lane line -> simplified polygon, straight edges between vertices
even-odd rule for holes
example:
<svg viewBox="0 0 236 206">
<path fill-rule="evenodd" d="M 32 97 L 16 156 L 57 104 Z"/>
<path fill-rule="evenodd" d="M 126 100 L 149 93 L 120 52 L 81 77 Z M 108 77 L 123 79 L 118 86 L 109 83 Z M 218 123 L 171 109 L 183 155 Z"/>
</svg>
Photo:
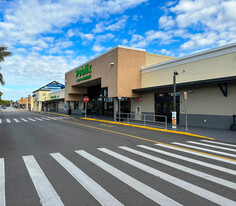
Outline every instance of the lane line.
<svg viewBox="0 0 236 206">
<path fill-rule="evenodd" d="M 124 156 L 105 148 L 101 148 L 97 149 L 126 163 L 131 165 L 150 174 L 162 179 L 168 182 L 181 188 L 197 195 L 208 200 L 220 205 L 229 206 L 236 206 L 236 202 L 233 201 L 229 199 L 215 193 L 202 188 L 185 181 L 175 177 L 148 166 L 129 158 Z"/>
<path fill-rule="evenodd" d="M 37 121 L 31 118 L 27 118 L 32 121 Z"/>
<path fill-rule="evenodd" d="M 144 145 L 137 145 L 137 147 L 138 147 L 152 151 L 158 153 L 162 154 L 175 158 L 179 159 L 195 164 L 206 167 L 216 170 L 233 175 L 236 175 L 236 170 L 229 169 L 224 167 L 218 166 L 214 164 L 207 163 L 202 161 L 187 157 L 176 154 L 154 148 Z"/>
<path fill-rule="evenodd" d="M 59 153 L 51 153 L 50 155 L 63 167 L 83 186 L 101 205 L 108 206 L 122 206 L 123 204 L 121 203 L 109 193 L 102 187 L 88 176 L 81 170 L 71 162 L 62 155 Z"/>
<path fill-rule="evenodd" d="M 236 152 L 236 149 L 229 148 L 213 145 L 207 144 L 199 142 L 189 141 L 186 142 L 199 145 L 215 148 L 225 150 Z"/>
<path fill-rule="evenodd" d="M 176 142 L 172 142 L 172 144 L 180 145 L 183 146 L 196 149 L 205 151 L 212 152 L 214 153 L 223 155 L 232 157 L 236 157 L 236 155 L 228 153 L 218 151 L 204 148 L 190 145 Z"/>
<path fill-rule="evenodd" d="M 98 158 L 82 150 L 77 150 L 75 152 L 104 170 L 121 181 L 142 194 L 153 201 L 160 205 L 176 206 L 180 206 L 181 204 L 172 199 L 168 197 L 139 181 L 121 171 Z"/>
<path fill-rule="evenodd" d="M 8 119 L 6 119 L 7 123 L 11 123 L 12 122 Z"/>
<path fill-rule="evenodd" d="M 26 119 L 22 118 L 21 118 L 24 122 L 28 122 Z"/>
<path fill-rule="evenodd" d="M 19 120 L 18 120 L 15 118 L 14 117 L 15 122 L 19 122 Z"/>
<path fill-rule="evenodd" d="M 195 155 L 211 159 L 215 160 L 220 161 L 231 164 L 236 165 L 236 162 L 226 159 L 220 158 L 213 156 L 206 155 L 201 153 L 199 153 L 192 151 L 186 150 L 181 148 L 177 148 L 166 145 L 159 144 L 155 144 L 155 145 L 163 147 L 170 149 L 179 151 Z"/>
<path fill-rule="evenodd" d="M 0 158 L 0 206 L 6 206 L 5 191 L 5 167 L 4 158 Z"/>
<path fill-rule="evenodd" d="M 32 155 L 28 156 L 24 156 L 22 157 L 24 161 L 29 174 L 32 181 L 39 196 L 41 201 L 40 201 L 43 206 L 54 206 L 54 205 L 58 206 L 62 206 L 64 205 L 61 200 L 60 198 L 47 178 L 35 159 Z"/>
<path fill-rule="evenodd" d="M 228 146 L 232 147 L 236 147 L 236 145 L 225 143 L 213 141 L 205 140 L 200 140 L 202 141 L 211 143 L 216 144 Z"/>
<path fill-rule="evenodd" d="M 203 172 L 187 167 L 170 161 L 159 158 L 137 150 L 124 146 L 120 146 L 119 148 L 132 153 L 146 158 L 154 161 L 168 166 L 190 174 L 212 182 L 215 183 L 219 184 L 232 189 L 236 190 L 236 183 L 220 178 Z"/>
<path fill-rule="evenodd" d="M 45 121 L 39 118 L 35 117 L 34 119 L 41 121 Z"/>
<path fill-rule="evenodd" d="M 220 156 L 214 154 L 206 153 L 200 151 L 194 150 L 187 148 L 185 148 L 173 145 L 161 142 L 137 136 L 124 133 L 118 132 L 115 131 L 102 128 L 100 128 L 93 126 L 83 124 L 76 122 L 69 121 L 65 120 L 59 120 L 66 123 L 68 123 L 73 124 L 85 127 L 107 132 L 124 136 L 129 137 L 131 137 L 137 139 L 154 143 L 156 143 L 169 146 L 176 148 L 180 148 L 188 151 L 192 151 L 201 154 L 208 155 L 214 157 L 220 158 L 231 161 L 234 161 L 236 165 L 236 160 L 231 158 Z"/>
</svg>

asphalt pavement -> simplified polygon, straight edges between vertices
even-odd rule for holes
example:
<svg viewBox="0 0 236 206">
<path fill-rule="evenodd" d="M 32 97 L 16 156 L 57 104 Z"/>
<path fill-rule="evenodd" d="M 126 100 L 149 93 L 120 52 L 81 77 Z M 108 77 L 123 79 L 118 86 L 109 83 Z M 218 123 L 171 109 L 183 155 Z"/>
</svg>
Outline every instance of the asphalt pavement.
<svg viewBox="0 0 236 206">
<path fill-rule="evenodd" d="M 150 205 L 189 205 L 193 206 L 228 205 L 236 205 L 236 198 L 235 194 L 236 188 L 236 144 L 216 141 L 184 135 L 161 132 L 119 125 L 75 119 L 71 117 L 31 112 L 8 108 L 0 111 L 0 206 L 11 205 L 23 206 L 42 205 L 48 206 L 73 205 L 133 205 L 137 206 Z"/>
</svg>

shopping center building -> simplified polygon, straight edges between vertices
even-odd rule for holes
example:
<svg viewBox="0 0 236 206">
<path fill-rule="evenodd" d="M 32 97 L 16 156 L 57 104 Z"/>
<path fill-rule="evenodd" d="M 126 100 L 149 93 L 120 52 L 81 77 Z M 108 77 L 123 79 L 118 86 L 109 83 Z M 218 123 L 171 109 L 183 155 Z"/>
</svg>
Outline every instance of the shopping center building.
<svg viewBox="0 0 236 206">
<path fill-rule="evenodd" d="M 228 129 L 233 120 L 232 115 L 236 114 L 236 43 L 214 49 L 178 58 L 148 53 L 144 50 L 119 46 L 111 49 L 105 53 L 78 67 L 70 71 L 65 74 L 65 100 L 68 106 L 72 109 L 72 113 L 83 113 L 85 106 L 83 100 L 84 95 L 90 98 L 88 105 L 88 114 L 114 116 L 115 119 L 118 111 L 118 99 L 121 99 L 121 107 L 120 109 L 122 113 L 132 113 L 136 115 L 136 118 L 140 118 L 140 114 L 161 115 L 167 116 L 169 123 L 171 120 L 171 113 L 173 109 L 173 76 L 175 71 L 176 75 L 176 88 L 177 86 L 176 100 L 177 120 L 179 124 L 185 124 L 185 103 L 187 102 L 188 123 L 192 126 L 197 126 Z M 187 101 L 183 96 L 185 91 L 187 94 Z"/>
</svg>

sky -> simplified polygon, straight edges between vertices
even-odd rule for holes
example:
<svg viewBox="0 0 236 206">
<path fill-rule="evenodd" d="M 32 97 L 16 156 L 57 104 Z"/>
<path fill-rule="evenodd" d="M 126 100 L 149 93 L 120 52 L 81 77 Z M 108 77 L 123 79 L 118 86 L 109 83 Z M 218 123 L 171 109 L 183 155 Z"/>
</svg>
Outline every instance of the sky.
<svg viewBox="0 0 236 206">
<path fill-rule="evenodd" d="M 12 57 L 7 57 L 5 61 L 0 63 L 2 73 L 6 84 L 0 88 L 3 93 L 2 98 L 15 101 L 27 96 L 37 89 L 55 80 L 64 84 L 64 73 L 103 53 L 107 50 L 118 45 L 146 49 L 146 52 L 179 57 L 236 42 L 236 0 L 230 0 L 117 0 L 13 0 L 0 0 L 0 45 L 5 45 L 12 53 Z"/>
</svg>

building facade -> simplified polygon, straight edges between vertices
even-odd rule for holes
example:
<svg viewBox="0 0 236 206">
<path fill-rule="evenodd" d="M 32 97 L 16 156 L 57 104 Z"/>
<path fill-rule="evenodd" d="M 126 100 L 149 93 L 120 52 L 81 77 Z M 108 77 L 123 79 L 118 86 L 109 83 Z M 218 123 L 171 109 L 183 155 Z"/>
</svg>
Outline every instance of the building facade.
<svg viewBox="0 0 236 206">
<path fill-rule="evenodd" d="M 65 74 L 65 100 L 74 113 L 83 113 L 84 109 L 83 97 L 87 95 L 90 99 L 87 110 L 89 114 L 114 116 L 114 120 L 118 110 L 118 99 L 121 99 L 121 112 L 126 113 L 158 115 L 163 115 L 167 116 L 169 122 L 171 122 L 171 114 L 173 110 L 173 74 L 177 71 L 176 82 L 177 89 L 176 98 L 176 102 L 177 118 L 178 124 L 185 124 L 185 117 L 187 111 L 189 125 L 194 126 L 228 129 L 232 123 L 232 115 L 236 114 L 236 44 L 231 44 L 214 49 L 179 58 L 165 56 L 147 53 L 143 50 L 118 46 L 112 49 L 100 56 L 70 71 Z M 187 100 L 184 99 L 184 91 L 187 95 Z M 185 103 L 187 103 L 187 109 L 185 112 Z"/>
</svg>

